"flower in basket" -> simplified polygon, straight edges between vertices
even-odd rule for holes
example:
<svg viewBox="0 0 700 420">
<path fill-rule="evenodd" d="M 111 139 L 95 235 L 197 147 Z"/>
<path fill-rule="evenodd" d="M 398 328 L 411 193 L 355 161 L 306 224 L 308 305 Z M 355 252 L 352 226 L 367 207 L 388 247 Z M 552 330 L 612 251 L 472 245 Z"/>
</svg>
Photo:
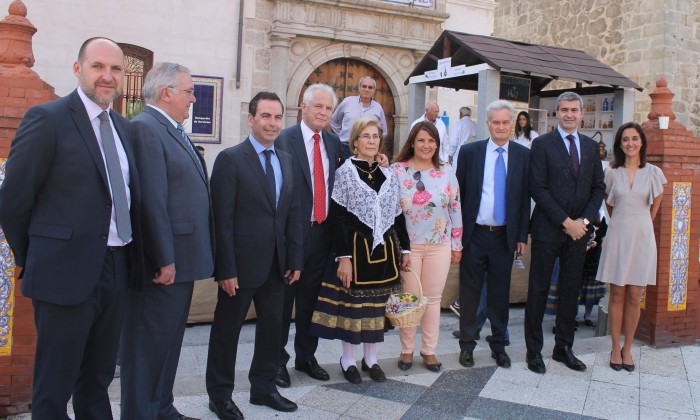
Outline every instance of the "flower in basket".
<svg viewBox="0 0 700 420">
<path fill-rule="evenodd" d="M 391 294 L 386 304 L 386 312 L 392 314 L 399 314 L 415 307 L 418 301 L 418 297 L 410 293 L 404 292 L 399 292 L 401 293 Z"/>
</svg>

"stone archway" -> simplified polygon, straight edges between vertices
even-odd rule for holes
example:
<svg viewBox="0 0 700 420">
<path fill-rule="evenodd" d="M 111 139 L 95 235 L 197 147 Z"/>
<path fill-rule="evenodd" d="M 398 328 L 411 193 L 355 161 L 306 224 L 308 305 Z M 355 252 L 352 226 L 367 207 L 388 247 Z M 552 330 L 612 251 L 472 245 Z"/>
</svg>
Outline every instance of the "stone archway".
<svg viewBox="0 0 700 420">
<path fill-rule="evenodd" d="M 298 99 L 305 88 L 307 79 L 316 69 L 326 63 L 335 59 L 354 59 L 368 64 L 384 78 L 394 98 L 394 154 L 398 151 L 401 141 L 406 135 L 406 120 L 408 101 L 406 89 L 403 85 L 405 74 L 397 63 L 410 67 L 413 63 L 413 54 L 407 51 L 399 53 L 397 57 L 391 56 L 375 48 L 365 45 L 343 43 L 319 46 L 311 51 L 290 69 L 286 98 L 286 127 L 296 123 L 299 106 Z M 305 51 L 309 47 L 305 40 L 296 39 L 292 44 L 292 54 L 296 48 L 293 43 L 302 43 L 300 50 Z"/>
</svg>

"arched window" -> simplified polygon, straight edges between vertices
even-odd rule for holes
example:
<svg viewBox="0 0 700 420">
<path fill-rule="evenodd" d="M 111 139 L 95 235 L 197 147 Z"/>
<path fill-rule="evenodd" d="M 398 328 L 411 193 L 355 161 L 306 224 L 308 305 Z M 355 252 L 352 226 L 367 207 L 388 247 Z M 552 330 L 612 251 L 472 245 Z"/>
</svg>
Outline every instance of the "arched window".
<svg viewBox="0 0 700 420">
<path fill-rule="evenodd" d="M 124 53 L 124 65 L 125 73 L 123 85 L 122 95 L 114 101 L 113 108 L 123 116 L 129 120 L 136 116 L 143 110 L 144 104 L 142 96 L 142 88 L 145 75 L 153 64 L 153 52 L 147 49 L 132 44 L 118 43 Z"/>
</svg>

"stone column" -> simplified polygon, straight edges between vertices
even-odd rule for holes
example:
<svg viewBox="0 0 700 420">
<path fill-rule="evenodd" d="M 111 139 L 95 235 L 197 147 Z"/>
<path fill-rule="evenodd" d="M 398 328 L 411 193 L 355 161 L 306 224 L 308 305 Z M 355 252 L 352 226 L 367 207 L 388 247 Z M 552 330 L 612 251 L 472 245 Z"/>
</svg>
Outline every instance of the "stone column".
<svg viewBox="0 0 700 420">
<path fill-rule="evenodd" d="M 32 382 L 36 337 L 31 300 L 21 295 L 20 288 L 21 280 L 16 277 L 19 273 L 15 269 L 14 260 L 4 236 L 4 232 L 0 228 L 0 417 L 26 412 L 30 410 Z M 21 0 L 14 0 L 9 7 L 9 15 L 0 22 L 0 184 L 4 178 L 5 164 L 12 140 L 23 116 L 29 107 L 56 99 L 53 88 L 41 80 L 31 68 L 34 64 L 32 49 L 32 37 L 36 30 L 26 17 L 27 9 Z"/>
<path fill-rule="evenodd" d="M 289 76 L 289 49 L 294 36 L 292 35 L 272 32 L 270 35 L 270 46 L 271 50 L 270 63 L 271 74 L 270 81 L 270 91 L 275 93 L 279 96 L 286 108 L 290 104 L 287 104 L 287 91 Z"/>
<path fill-rule="evenodd" d="M 658 251 L 657 276 L 656 286 L 647 286 L 644 296 L 643 307 L 636 338 L 657 347 L 665 347 L 694 342 L 700 335 L 700 326 L 698 322 L 700 311 L 700 299 L 698 285 L 700 277 L 699 247 L 700 235 L 700 206 L 691 212 L 692 205 L 700 203 L 700 138 L 696 138 L 682 125 L 675 121 L 676 117 L 672 110 L 673 93 L 668 89 L 666 81 L 663 77 L 656 82 L 657 88 L 651 94 L 651 110 L 648 116 L 649 120 L 642 124 L 648 141 L 647 155 L 648 161 L 662 169 L 668 182 L 664 190 L 662 205 L 654 222 Z M 671 120 L 668 130 L 660 130 L 658 122 L 658 116 L 669 116 Z"/>
<path fill-rule="evenodd" d="M 488 138 L 490 135 L 485 124 L 487 120 L 486 109 L 489 104 L 499 99 L 500 81 L 500 74 L 497 70 L 490 69 L 479 71 L 478 78 L 478 103 L 477 128 L 476 139 L 480 140 Z"/>
<path fill-rule="evenodd" d="M 406 134 L 410 128 L 410 124 L 422 115 L 425 111 L 427 87 L 425 83 L 408 84 L 408 104 L 407 108 L 408 114 Z"/>
</svg>

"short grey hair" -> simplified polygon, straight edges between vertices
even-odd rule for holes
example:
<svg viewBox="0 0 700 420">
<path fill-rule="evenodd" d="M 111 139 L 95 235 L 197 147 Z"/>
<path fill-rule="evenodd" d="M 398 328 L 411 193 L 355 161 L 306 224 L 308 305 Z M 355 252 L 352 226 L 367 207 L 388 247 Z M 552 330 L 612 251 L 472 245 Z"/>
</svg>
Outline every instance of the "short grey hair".
<svg viewBox="0 0 700 420">
<path fill-rule="evenodd" d="M 376 86 L 376 81 L 373 77 L 369 76 L 364 76 L 359 80 L 358 85 L 359 86 L 361 86 L 363 81 L 368 79 L 371 80 L 375 88 Z"/>
<path fill-rule="evenodd" d="M 436 106 L 439 110 L 439 104 L 434 100 L 430 100 L 426 105 L 425 111 L 427 112 L 432 106 Z"/>
<path fill-rule="evenodd" d="M 492 112 L 504 109 L 508 110 L 511 116 L 511 121 L 513 121 L 515 117 L 515 109 L 513 105 L 509 102 L 504 100 L 496 100 L 487 106 L 486 109 L 487 120 L 489 120 Z"/>
<path fill-rule="evenodd" d="M 164 87 L 172 87 L 176 82 L 178 73 L 182 73 L 191 74 L 190 70 L 186 67 L 179 64 L 166 62 L 160 62 L 153 65 L 146 75 L 142 91 L 144 99 L 147 104 L 155 104 L 160 98 L 160 90 Z"/>
<path fill-rule="evenodd" d="M 313 99 L 313 96 L 316 91 L 321 91 L 330 94 L 332 98 L 333 102 L 333 109 L 335 109 L 337 105 L 338 101 L 337 97 L 332 87 L 326 84 L 321 83 L 317 83 L 312 85 L 308 87 L 304 93 L 303 98 L 303 102 L 308 105 Z"/>
<path fill-rule="evenodd" d="M 459 110 L 460 114 L 464 116 L 471 116 L 472 112 L 470 108 L 468 107 L 461 107 Z"/>
<path fill-rule="evenodd" d="M 559 95 L 558 99 L 557 97 L 557 102 L 556 109 L 559 110 L 561 101 L 579 101 L 580 105 L 580 110 L 583 111 L 583 106 L 584 106 L 582 97 L 578 94 L 574 92 L 568 91 Z"/>
</svg>

